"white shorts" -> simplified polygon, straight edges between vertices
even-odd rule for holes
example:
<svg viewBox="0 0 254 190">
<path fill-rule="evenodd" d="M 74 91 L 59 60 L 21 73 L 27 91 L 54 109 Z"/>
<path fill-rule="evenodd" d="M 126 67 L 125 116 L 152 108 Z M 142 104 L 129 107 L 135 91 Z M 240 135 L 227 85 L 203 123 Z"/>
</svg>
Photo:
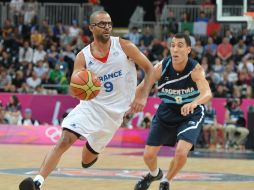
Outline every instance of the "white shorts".
<svg viewBox="0 0 254 190">
<path fill-rule="evenodd" d="M 68 115 L 62 122 L 62 128 L 66 128 L 71 130 L 79 134 L 83 137 L 86 138 L 89 144 L 94 151 L 101 153 L 102 151 L 110 141 L 116 131 L 120 126 L 122 122 L 124 113 L 122 114 L 117 114 L 106 111 L 101 107 L 88 101 L 87 102 L 83 102 L 77 105 Z"/>
</svg>

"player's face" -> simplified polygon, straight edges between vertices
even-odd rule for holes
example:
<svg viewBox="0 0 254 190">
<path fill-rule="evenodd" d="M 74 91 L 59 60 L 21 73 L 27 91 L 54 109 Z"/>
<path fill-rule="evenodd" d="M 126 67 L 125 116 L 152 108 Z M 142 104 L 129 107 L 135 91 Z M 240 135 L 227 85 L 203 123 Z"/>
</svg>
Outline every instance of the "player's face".
<svg viewBox="0 0 254 190">
<path fill-rule="evenodd" d="M 170 50 L 173 62 L 174 63 L 182 63 L 188 59 L 188 54 L 190 53 L 191 49 L 191 47 L 187 46 L 186 42 L 184 38 L 176 38 L 174 37 L 171 42 L 170 46 Z"/>
<path fill-rule="evenodd" d="M 93 34 L 95 39 L 101 42 L 106 43 L 110 38 L 110 37 L 112 30 L 112 22 L 110 16 L 107 14 L 97 14 L 95 20 L 93 21 L 95 22 L 90 24 L 90 30 L 91 30 Z"/>
</svg>

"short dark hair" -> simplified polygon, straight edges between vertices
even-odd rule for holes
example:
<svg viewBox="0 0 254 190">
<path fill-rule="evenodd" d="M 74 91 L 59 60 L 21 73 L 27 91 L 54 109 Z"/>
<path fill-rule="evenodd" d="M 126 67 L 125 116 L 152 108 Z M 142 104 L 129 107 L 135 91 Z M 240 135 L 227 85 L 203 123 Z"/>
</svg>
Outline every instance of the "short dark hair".
<svg viewBox="0 0 254 190">
<path fill-rule="evenodd" d="M 191 46 L 191 42 L 189 36 L 183 33 L 176 33 L 174 36 L 174 38 L 180 39 L 178 38 L 184 38 L 187 45 L 187 46 Z"/>
<path fill-rule="evenodd" d="M 89 19 L 90 23 L 91 24 L 95 22 L 95 17 L 99 14 L 108 14 L 109 16 L 109 13 L 103 10 L 101 10 L 93 12 L 90 16 L 90 21 Z"/>
</svg>

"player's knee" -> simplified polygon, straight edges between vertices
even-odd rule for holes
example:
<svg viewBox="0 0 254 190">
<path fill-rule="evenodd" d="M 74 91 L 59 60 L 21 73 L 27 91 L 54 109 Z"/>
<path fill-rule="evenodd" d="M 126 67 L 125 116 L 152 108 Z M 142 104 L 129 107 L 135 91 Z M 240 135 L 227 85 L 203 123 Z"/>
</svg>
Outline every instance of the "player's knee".
<svg viewBox="0 0 254 190">
<path fill-rule="evenodd" d="M 150 161 L 155 159 L 156 158 L 156 154 L 152 152 L 145 152 L 144 155 L 144 160 L 146 161 Z"/>
<path fill-rule="evenodd" d="M 175 152 L 175 157 L 177 157 L 177 159 L 183 159 L 187 157 L 188 153 L 189 152 L 185 150 L 180 148 L 177 148 Z"/>
<path fill-rule="evenodd" d="M 74 142 L 72 138 L 68 136 L 61 136 L 61 137 L 58 142 L 56 146 L 56 148 L 65 149 L 70 147 L 73 143 Z"/>
<path fill-rule="evenodd" d="M 86 164 L 82 162 L 82 167 L 84 168 L 88 168 L 92 166 L 98 159 L 98 157 L 96 157 L 92 162 L 88 163 L 86 163 Z"/>
</svg>

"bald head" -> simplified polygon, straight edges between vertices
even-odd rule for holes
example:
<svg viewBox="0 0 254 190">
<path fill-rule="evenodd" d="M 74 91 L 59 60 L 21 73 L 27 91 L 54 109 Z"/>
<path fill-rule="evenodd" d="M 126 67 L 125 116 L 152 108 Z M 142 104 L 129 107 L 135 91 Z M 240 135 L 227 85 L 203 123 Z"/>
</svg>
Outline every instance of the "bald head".
<svg viewBox="0 0 254 190">
<path fill-rule="evenodd" d="M 90 19 L 90 24 L 93 23 L 97 23 L 98 21 L 98 15 L 108 15 L 110 17 L 109 13 L 105 11 L 101 10 L 102 11 L 96 11 L 91 14 Z"/>
</svg>

